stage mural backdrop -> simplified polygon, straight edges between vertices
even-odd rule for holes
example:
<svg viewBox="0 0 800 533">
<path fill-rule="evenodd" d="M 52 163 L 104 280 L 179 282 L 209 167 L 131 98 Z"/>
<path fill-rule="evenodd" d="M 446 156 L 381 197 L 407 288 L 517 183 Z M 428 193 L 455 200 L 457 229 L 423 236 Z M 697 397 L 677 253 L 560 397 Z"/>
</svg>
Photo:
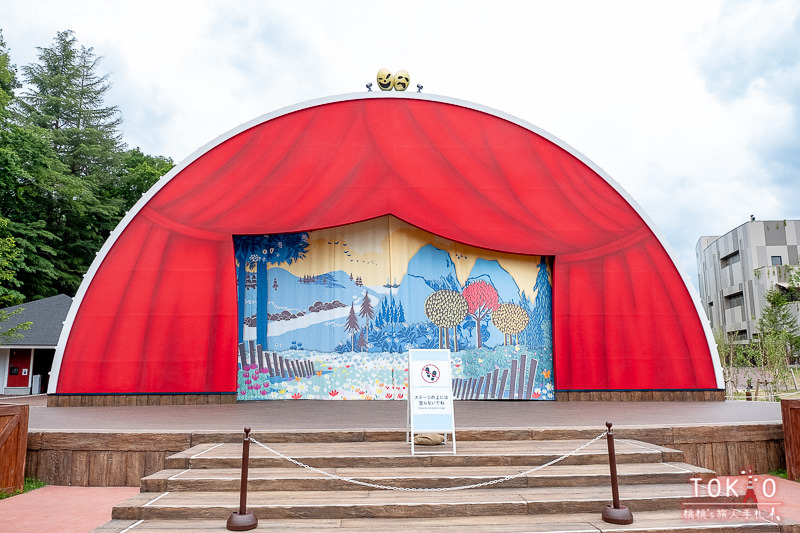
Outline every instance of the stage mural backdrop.
<svg viewBox="0 0 800 533">
<path fill-rule="evenodd" d="M 250 400 L 285 399 L 405 399 L 407 388 L 407 351 L 412 348 L 447 348 L 451 350 L 453 383 L 456 399 L 555 399 L 552 349 L 551 258 L 508 254 L 475 248 L 437 237 L 389 216 L 355 224 L 322 230 L 284 234 L 234 236 L 239 310 L 239 347 L 238 398 Z"/>
</svg>

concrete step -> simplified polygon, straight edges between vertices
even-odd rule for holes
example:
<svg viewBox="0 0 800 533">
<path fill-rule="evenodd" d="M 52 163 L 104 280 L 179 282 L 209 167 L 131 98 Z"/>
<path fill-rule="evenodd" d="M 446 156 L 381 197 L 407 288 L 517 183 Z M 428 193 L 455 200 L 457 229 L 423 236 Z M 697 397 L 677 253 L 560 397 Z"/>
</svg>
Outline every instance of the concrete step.
<svg viewBox="0 0 800 533">
<path fill-rule="evenodd" d="M 338 477 L 387 486 L 428 488 L 465 486 L 517 475 L 536 467 L 520 466 L 477 466 L 473 467 L 426 467 L 380 468 L 331 468 L 327 473 Z M 239 491 L 241 468 L 221 468 L 217 469 L 167 469 L 142 479 L 142 492 L 213 491 Z M 335 490 L 368 490 L 365 486 L 326 476 L 314 471 L 297 467 L 282 468 L 249 468 L 248 491 Z M 571 465 L 556 464 L 515 478 L 491 485 L 486 488 L 539 487 L 611 486 L 608 464 Z M 687 483 L 689 478 L 696 477 L 706 480 L 714 476 L 714 471 L 679 462 L 657 463 L 625 463 L 617 465 L 620 484 L 667 483 Z"/>
<path fill-rule="evenodd" d="M 610 488 L 602 486 L 576 486 L 559 490 L 552 487 L 531 487 L 442 491 L 373 490 L 355 491 L 252 491 L 248 493 L 247 508 L 261 518 L 279 519 L 408 518 L 424 518 L 490 515 L 533 515 L 563 513 L 596 512 L 611 502 Z M 226 518 L 239 506 L 239 495 L 236 491 L 188 492 L 142 493 L 116 506 L 111 514 L 113 519 L 167 519 Z M 635 512 L 676 509 L 687 503 L 700 503 L 702 499 L 693 496 L 691 483 L 669 484 L 620 485 L 620 500 Z M 722 497 L 714 502 L 726 502 Z"/>
<path fill-rule="evenodd" d="M 765 533 L 795 533 L 800 531 L 800 525 L 783 520 L 780 525 L 763 519 L 687 519 L 681 510 L 663 511 L 639 511 L 635 513 L 633 524 L 625 526 L 608 524 L 602 521 L 600 512 L 564 514 L 497 516 L 477 516 L 442 518 L 407 518 L 291 519 L 259 518 L 257 531 L 335 531 L 339 533 L 358 533 L 384 531 L 399 531 L 413 533 L 443 533 L 459 530 L 463 531 L 489 533 L 543 533 L 548 532 L 571 533 L 634 532 L 643 533 L 693 533 L 703 531 L 718 533 L 742 533 L 746 532 Z M 121 533 L 125 531 L 155 533 L 227 533 L 226 519 L 148 520 L 114 520 L 96 529 L 91 533 Z"/>
<path fill-rule="evenodd" d="M 586 444 L 587 440 L 558 440 L 536 441 L 513 440 L 509 441 L 457 441 L 457 455 L 412 455 L 409 444 L 402 442 L 332 442 L 264 443 L 271 451 L 253 442 L 250 447 L 250 468 L 286 467 L 287 461 L 274 452 L 294 458 L 310 466 L 321 468 L 389 467 L 394 468 L 428 466 L 446 467 L 459 466 L 534 466 L 547 463 Z M 201 444 L 167 458 L 165 467 L 170 469 L 237 468 L 241 465 L 242 443 Z M 616 439 L 617 463 L 674 462 L 682 461 L 683 455 L 680 451 L 635 440 Z M 607 443 L 602 438 L 564 460 L 559 464 L 607 464 Z M 418 454 L 426 454 L 426 447 L 417 446 Z M 438 447 L 431 447 L 430 453 L 439 452 Z"/>
</svg>

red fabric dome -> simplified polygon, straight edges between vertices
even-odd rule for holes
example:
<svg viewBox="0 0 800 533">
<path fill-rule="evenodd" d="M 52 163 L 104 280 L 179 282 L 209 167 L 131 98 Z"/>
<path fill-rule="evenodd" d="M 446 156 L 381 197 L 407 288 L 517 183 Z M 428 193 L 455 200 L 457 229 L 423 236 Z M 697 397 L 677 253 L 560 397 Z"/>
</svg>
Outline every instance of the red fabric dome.
<svg viewBox="0 0 800 533">
<path fill-rule="evenodd" d="M 364 94 L 301 107 L 249 125 L 175 170 L 150 191 L 123 222 L 101 252 L 76 297 L 56 356 L 57 393 L 129 393 L 234 392 L 236 388 L 237 303 L 232 235 L 292 232 L 338 226 L 390 214 L 444 238 L 503 252 L 554 256 L 553 295 L 554 362 L 556 390 L 717 389 L 716 355 L 686 284 L 661 242 L 618 187 L 566 147 L 520 121 L 453 101 L 424 95 Z"/>
</svg>

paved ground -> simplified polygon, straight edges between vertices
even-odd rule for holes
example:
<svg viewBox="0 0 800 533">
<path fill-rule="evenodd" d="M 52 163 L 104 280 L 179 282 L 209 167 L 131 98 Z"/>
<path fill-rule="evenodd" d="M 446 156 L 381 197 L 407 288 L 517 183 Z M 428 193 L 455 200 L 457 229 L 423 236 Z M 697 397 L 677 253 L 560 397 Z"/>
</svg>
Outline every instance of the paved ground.
<svg viewBox="0 0 800 533">
<path fill-rule="evenodd" d="M 341 401 L 277 401 L 251 402 L 233 405 L 162 406 L 140 407 L 46 408 L 46 396 L 26 398 L 0 398 L 0 403 L 26 403 L 30 405 L 29 429 L 33 431 L 167 431 L 240 430 L 248 424 L 255 430 L 286 429 L 404 429 L 406 425 L 406 402 L 398 401 L 347 402 Z M 523 427 L 596 427 L 603 430 L 606 420 L 617 426 L 644 425 L 669 426 L 700 424 L 724 424 L 740 422 L 781 422 L 780 404 L 763 402 L 508 402 L 471 401 L 454 403 L 456 428 Z M 34 531 L 87 532 L 109 520 L 112 506 L 139 491 L 135 488 L 48 487 L 0 501 L 0 532 Z"/>
<path fill-rule="evenodd" d="M 0 530 L 4 533 L 31 533 L 38 532 L 85 533 L 111 520 L 111 509 L 118 503 L 138 493 L 139 488 L 123 487 L 69 487 L 47 486 L 24 494 L 0 500 Z"/>
</svg>

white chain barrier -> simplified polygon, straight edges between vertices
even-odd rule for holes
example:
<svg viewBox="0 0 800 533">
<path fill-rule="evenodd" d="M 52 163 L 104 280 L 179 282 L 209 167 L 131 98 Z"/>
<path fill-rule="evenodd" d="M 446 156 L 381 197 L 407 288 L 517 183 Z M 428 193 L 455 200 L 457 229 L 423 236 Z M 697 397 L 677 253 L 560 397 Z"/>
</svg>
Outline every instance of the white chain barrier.
<svg viewBox="0 0 800 533">
<path fill-rule="evenodd" d="M 303 463 L 276 450 L 250 437 L 250 441 L 281 458 L 296 465 L 327 477 L 349 483 L 382 490 L 429 492 L 462 490 L 488 486 L 507 481 L 524 476 L 555 464 L 578 453 L 607 435 L 607 430 L 596 437 L 573 450 L 561 456 L 546 463 L 519 473 L 469 485 L 450 487 L 426 488 L 393 486 L 376 484 L 355 479 L 340 476 Z"/>
</svg>

